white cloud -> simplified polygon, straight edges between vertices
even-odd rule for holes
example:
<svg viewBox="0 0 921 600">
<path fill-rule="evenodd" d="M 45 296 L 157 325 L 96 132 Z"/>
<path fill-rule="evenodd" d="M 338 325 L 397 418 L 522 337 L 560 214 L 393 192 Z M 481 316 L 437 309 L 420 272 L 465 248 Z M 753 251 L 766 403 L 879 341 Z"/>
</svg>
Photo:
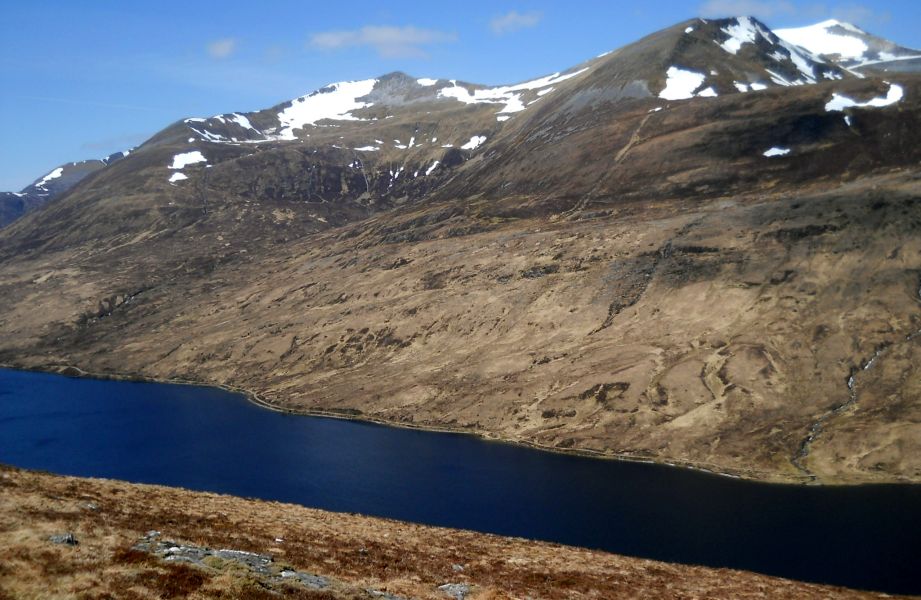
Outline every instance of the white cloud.
<svg viewBox="0 0 921 600">
<path fill-rule="evenodd" d="M 225 59 L 232 55 L 236 48 L 237 42 L 234 38 L 225 38 L 210 42 L 207 46 L 207 51 L 210 56 L 215 59 Z"/>
<path fill-rule="evenodd" d="M 422 29 L 411 26 L 398 27 L 390 26 L 366 26 L 359 29 L 323 32 L 313 34 L 310 39 L 310 46 L 327 50 L 334 50 L 348 47 L 363 46 L 370 46 L 381 56 L 387 58 L 421 58 L 427 56 L 423 46 L 456 41 L 456 34 L 434 30 Z"/>
<path fill-rule="evenodd" d="M 490 23 L 490 27 L 495 34 L 500 35 L 513 32 L 521 29 L 534 27 L 542 20 L 542 13 L 535 11 L 520 13 L 514 10 L 502 15 L 498 16 L 492 19 Z"/>
</svg>

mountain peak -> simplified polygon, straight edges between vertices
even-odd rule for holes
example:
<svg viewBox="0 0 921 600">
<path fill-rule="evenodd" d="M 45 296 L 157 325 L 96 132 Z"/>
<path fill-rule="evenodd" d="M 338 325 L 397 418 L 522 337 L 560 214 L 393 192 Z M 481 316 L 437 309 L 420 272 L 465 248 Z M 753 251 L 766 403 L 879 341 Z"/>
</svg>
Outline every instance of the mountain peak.
<svg viewBox="0 0 921 600">
<path fill-rule="evenodd" d="M 868 33 L 851 23 L 842 21 L 835 19 L 828 19 L 812 26 L 811 27 L 829 29 L 827 28 L 839 27 L 854 33 L 864 34 Z"/>
<path fill-rule="evenodd" d="M 898 70 L 921 70 L 921 51 L 909 49 L 873 35 L 850 23 L 833 19 L 829 19 L 815 24 L 797 28 L 779 29 L 775 31 L 776 35 L 790 43 L 805 49 L 814 54 L 850 69 L 859 69 L 872 66 L 878 69 L 886 70 L 882 65 L 900 64 Z"/>
</svg>

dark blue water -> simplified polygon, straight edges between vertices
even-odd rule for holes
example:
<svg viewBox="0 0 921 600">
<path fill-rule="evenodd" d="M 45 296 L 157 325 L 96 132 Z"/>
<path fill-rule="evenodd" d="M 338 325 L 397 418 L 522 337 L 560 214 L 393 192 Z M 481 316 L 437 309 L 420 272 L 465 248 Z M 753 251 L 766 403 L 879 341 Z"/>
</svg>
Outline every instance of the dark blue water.
<svg viewBox="0 0 921 600">
<path fill-rule="evenodd" d="M 340 420 L 287 415 L 258 408 L 237 394 L 201 387 L 91 380 L 0 369 L 0 462 L 64 474 L 112 478 L 284 501 L 315 507 L 559 542 L 668 561 L 745 569 L 797 579 L 901 593 L 921 593 L 921 486 L 806 487 L 758 484 L 668 467 L 560 455 L 458 435 L 407 430 Z"/>
</svg>

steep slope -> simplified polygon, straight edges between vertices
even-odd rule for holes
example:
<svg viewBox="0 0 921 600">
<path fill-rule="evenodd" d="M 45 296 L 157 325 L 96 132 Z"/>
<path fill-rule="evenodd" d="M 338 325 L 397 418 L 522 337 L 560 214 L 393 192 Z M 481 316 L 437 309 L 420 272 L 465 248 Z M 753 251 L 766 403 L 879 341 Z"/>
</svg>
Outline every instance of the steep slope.
<svg viewBox="0 0 921 600">
<path fill-rule="evenodd" d="M 775 32 L 782 39 L 803 48 L 816 55 L 849 69 L 865 72 L 921 72 L 921 51 L 904 47 L 885 39 L 873 35 L 852 24 L 832 19 L 802 28 L 780 29 Z"/>
<path fill-rule="evenodd" d="M 755 19 L 691 20 L 557 74 L 511 86 L 490 87 L 392 74 L 361 82 L 342 82 L 267 110 L 180 121 L 58 199 L 0 231 L 0 361 L 40 369 L 72 364 L 89 370 L 240 386 L 276 407 L 350 415 L 417 426 L 458 429 L 560 449 L 677 462 L 771 480 L 870 481 L 921 480 L 918 417 L 914 332 L 921 329 L 916 282 L 921 271 L 918 166 L 921 156 L 921 79 L 911 75 L 861 79 L 783 41 Z M 861 370 L 884 347 L 886 355 Z"/>
<path fill-rule="evenodd" d="M 116 153 L 102 159 L 93 159 L 68 163 L 61 165 L 18 192 L 0 192 L 0 229 L 25 214 L 63 195 L 88 176 L 129 154 L 131 150 Z"/>
</svg>

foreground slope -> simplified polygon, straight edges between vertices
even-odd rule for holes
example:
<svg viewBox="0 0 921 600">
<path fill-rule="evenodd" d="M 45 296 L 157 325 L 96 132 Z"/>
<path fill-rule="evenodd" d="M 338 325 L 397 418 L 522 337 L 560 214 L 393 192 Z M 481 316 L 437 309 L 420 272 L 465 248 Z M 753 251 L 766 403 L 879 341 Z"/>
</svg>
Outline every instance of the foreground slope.
<svg viewBox="0 0 921 600">
<path fill-rule="evenodd" d="M 392 74 L 364 82 L 344 82 L 262 112 L 180 121 L 52 203 L 0 232 L 0 362 L 45 370 L 74 365 L 87 371 L 238 386 L 279 408 L 349 415 L 407 425 L 464 430 L 553 448 L 682 463 L 761 479 L 834 482 L 921 481 L 917 332 L 921 327 L 921 218 L 918 167 L 921 156 L 921 79 L 911 75 L 862 79 L 788 44 L 753 19 L 690 20 L 566 71 L 514 86 L 494 88 Z"/>
<path fill-rule="evenodd" d="M 488 599 L 535 597 L 553 599 L 658 597 L 662 598 L 876 598 L 893 596 L 798 582 L 737 571 L 669 564 L 538 542 L 405 523 L 170 488 L 97 480 L 59 477 L 0 467 L 0 589 L 0 597 L 160 598 L 171 597 L 256 599 L 281 597 L 328 599 L 353 598 Z M 165 560 L 143 550 L 159 541 L 175 543 L 166 555 L 207 547 L 225 550 L 197 565 Z M 78 545 L 53 544 L 49 537 L 71 532 Z M 294 575 L 304 573 L 306 584 Z"/>
</svg>

